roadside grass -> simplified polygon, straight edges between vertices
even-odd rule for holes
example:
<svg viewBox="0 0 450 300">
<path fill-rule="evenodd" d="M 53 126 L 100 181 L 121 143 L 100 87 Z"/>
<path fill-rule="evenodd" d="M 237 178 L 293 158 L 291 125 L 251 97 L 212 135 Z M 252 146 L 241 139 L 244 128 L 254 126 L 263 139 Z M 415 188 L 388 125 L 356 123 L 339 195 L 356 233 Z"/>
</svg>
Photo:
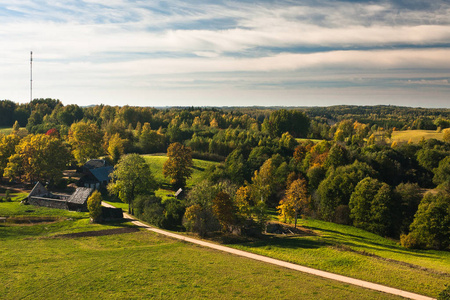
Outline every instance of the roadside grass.
<svg viewBox="0 0 450 300">
<path fill-rule="evenodd" d="M 34 234 L 14 231 L 14 226 L 0 226 L 0 281 L 0 298 L 5 299 L 21 299 L 25 298 L 42 299 L 80 298 L 85 299 L 173 299 L 177 298 L 186 299 L 299 299 L 400 299 L 400 298 L 286 269 L 174 240 L 146 231 L 116 235 L 73 238 L 54 237 L 55 234 L 111 228 L 108 226 L 88 223 L 86 217 L 75 220 L 66 220 L 72 225 L 68 226 L 63 222 L 55 223 L 52 228 L 40 232 L 34 228 L 51 225 L 16 226 L 25 228 Z"/>
<path fill-rule="evenodd" d="M 434 139 L 443 140 L 443 134 L 442 132 L 438 132 L 434 130 L 406 130 L 404 131 L 394 131 L 392 132 L 392 136 L 390 140 L 390 142 L 397 141 L 398 143 L 407 142 L 410 140 L 414 143 L 419 143 L 422 139 Z"/>
<path fill-rule="evenodd" d="M 231 244 L 227 246 L 314 268 L 393 287 L 433 297 L 437 297 L 439 293 L 450 280 L 450 252 L 425 250 L 409 250 L 400 246 L 396 241 L 390 240 L 353 227 L 315 220 L 307 220 L 301 219 L 298 224 L 304 228 L 313 231 L 315 235 L 290 236 L 270 235 L 263 239 L 239 244 Z"/>
</svg>

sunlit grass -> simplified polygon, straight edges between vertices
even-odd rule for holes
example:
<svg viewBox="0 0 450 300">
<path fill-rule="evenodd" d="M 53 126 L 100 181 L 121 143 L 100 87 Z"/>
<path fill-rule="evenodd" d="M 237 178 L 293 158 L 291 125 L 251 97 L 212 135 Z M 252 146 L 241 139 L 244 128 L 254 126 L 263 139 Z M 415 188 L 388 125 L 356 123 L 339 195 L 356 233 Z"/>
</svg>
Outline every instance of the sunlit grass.
<svg viewBox="0 0 450 300">
<path fill-rule="evenodd" d="M 348 276 L 436 297 L 450 279 L 450 253 L 443 251 L 408 250 L 402 247 L 395 241 L 349 226 L 340 225 L 316 220 L 299 220 L 299 225 L 316 233 L 316 235 L 304 236 L 270 236 L 264 239 L 237 245 L 229 245 L 236 248 L 295 263 Z"/>
<path fill-rule="evenodd" d="M 399 142 L 409 142 L 411 139 L 411 142 L 416 143 L 420 142 L 423 139 L 435 139 L 442 140 L 443 138 L 443 134 L 442 132 L 438 132 L 434 130 L 406 130 L 404 131 L 394 131 L 390 140 L 390 142 L 396 141 Z"/>
<path fill-rule="evenodd" d="M 85 213 L 78 214 L 78 218 L 69 218 L 50 224 L 26 226 L 0 226 L 0 294 L 2 299 L 19 299 L 31 297 L 35 299 L 154 299 L 287 299 L 398 299 L 392 296 L 286 269 L 196 246 L 164 237 L 147 231 L 107 236 L 71 238 L 60 238 L 59 234 L 105 229 L 131 225 L 127 224 L 110 224 L 106 225 L 90 224 Z M 67 218 L 62 210 L 52 210 L 61 213 L 60 218 Z"/>
</svg>

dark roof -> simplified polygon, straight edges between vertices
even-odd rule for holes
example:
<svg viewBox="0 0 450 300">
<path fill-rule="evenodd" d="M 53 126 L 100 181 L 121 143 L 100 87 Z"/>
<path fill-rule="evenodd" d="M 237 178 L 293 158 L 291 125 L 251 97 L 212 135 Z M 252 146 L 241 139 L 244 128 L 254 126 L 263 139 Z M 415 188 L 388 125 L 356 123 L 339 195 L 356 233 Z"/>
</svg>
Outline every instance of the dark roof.
<svg viewBox="0 0 450 300">
<path fill-rule="evenodd" d="M 107 164 L 105 160 L 99 159 L 92 159 L 85 163 L 83 167 L 91 170 L 94 169 L 103 167 L 107 166 Z"/>
<path fill-rule="evenodd" d="M 89 196 L 90 196 L 94 189 L 90 188 L 78 187 L 75 191 L 67 200 L 67 202 L 79 204 L 83 205 L 87 200 Z"/>
<path fill-rule="evenodd" d="M 109 178 L 110 173 L 112 173 L 114 168 L 111 166 L 106 166 L 108 167 L 103 167 L 89 170 L 96 179 L 100 182 L 109 181 L 110 177 Z"/>
<path fill-rule="evenodd" d="M 48 194 L 48 190 L 39 182 L 38 181 L 31 191 L 28 196 L 28 197 L 35 196 L 39 196 Z"/>
</svg>

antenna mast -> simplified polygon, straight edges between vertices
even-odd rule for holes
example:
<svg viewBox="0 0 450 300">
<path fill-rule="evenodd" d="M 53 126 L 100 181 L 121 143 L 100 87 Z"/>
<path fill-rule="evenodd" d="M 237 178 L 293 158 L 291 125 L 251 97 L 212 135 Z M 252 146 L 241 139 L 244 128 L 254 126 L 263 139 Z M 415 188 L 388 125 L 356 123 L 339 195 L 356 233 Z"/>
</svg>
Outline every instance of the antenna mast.
<svg viewBox="0 0 450 300">
<path fill-rule="evenodd" d="M 32 100 L 32 80 L 33 82 L 32 77 L 32 65 L 33 59 L 32 57 L 33 53 L 31 50 L 30 55 L 30 103 Z"/>
</svg>

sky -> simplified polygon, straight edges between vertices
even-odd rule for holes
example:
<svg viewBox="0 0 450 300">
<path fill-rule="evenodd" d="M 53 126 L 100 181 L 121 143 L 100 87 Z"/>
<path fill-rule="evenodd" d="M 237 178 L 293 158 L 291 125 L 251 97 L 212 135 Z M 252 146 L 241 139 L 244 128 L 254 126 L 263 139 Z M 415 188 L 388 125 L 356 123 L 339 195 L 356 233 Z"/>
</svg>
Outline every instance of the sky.
<svg viewBox="0 0 450 300">
<path fill-rule="evenodd" d="M 33 98 L 58 98 L 65 104 L 91 105 L 96 104 L 148 106 L 274 106 L 385 105 L 450 108 L 450 1 L 442 0 L 333 1 L 328 0 L 291 1 L 287 0 L 262 1 L 209 1 L 71 0 L 58 1 L 2 0 L 0 4 L 0 98 L 22 103 L 30 101 L 30 51 L 33 51 Z"/>
</svg>

